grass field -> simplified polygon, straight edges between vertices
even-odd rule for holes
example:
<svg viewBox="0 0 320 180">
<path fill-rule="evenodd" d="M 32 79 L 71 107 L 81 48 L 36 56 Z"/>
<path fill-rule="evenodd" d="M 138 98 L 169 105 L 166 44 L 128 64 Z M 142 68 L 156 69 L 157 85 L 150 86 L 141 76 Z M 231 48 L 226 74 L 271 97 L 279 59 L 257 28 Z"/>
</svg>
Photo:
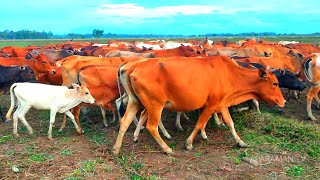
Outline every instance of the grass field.
<svg viewBox="0 0 320 180">
<path fill-rule="evenodd" d="M 29 45 L 40 46 L 42 46 L 50 44 L 55 44 L 71 40 L 69 39 L 52 39 L 44 40 L 41 39 L 37 40 L 0 40 L 0 48 L 6 46 L 18 46 L 25 47 Z M 304 36 L 306 37 L 301 36 L 293 37 L 286 36 L 284 37 L 265 37 L 263 38 L 269 41 L 279 42 L 281 40 L 294 41 L 292 40 L 299 41 L 302 43 L 311 43 L 315 45 L 318 45 L 320 41 L 320 37 L 318 36 L 308 37 L 310 36 Z M 239 40 L 247 39 L 249 37 L 210 37 L 211 40 L 216 41 L 227 40 L 231 42 L 235 42 Z M 164 38 L 166 41 L 173 40 L 177 40 L 194 39 L 203 40 L 206 38 L 204 37 L 195 37 L 193 38 L 172 38 L 168 39 Z M 115 39 L 118 40 L 129 41 L 138 40 L 142 41 L 149 40 L 155 40 L 153 39 L 127 39 L 123 38 L 125 39 Z M 96 41 L 96 39 L 78 39 L 74 39 L 74 41 L 85 41 L 87 42 Z M 104 38 L 100 38 L 102 39 L 97 39 L 100 43 L 106 43 L 111 39 Z"/>
</svg>

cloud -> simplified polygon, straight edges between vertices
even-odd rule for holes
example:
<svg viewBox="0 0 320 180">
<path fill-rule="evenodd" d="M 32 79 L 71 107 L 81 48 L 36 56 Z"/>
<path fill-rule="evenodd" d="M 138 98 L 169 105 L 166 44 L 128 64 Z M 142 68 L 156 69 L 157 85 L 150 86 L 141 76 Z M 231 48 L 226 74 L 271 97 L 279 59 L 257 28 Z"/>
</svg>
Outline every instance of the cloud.
<svg viewBox="0 0 320 180">
<path fill-rule="evenodd" d="M 146 8 L 142 6 L 139 6 L 135 4 L 103 4 L 102 7 L 97 8 L 97 13 L 100 15 L 110 16 L 117 17 L 127 17 L 150 18 L 156 18 L 172 16 L 179 15 L 191 15 L 208 14 L 216 12 L 219 12 L 223 10 L 223 7 L 219 6 L 215 6 L 193 5 L 187 5 L 167 6 L 163 6 L 151 8 Z"/>
</svg>

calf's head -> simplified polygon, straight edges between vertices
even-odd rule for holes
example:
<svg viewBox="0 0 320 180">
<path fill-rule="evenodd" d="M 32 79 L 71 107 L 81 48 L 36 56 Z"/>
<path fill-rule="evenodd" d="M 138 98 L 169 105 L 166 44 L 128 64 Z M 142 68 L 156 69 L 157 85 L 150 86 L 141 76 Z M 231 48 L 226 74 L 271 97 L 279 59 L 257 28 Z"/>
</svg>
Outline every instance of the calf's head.
<svg viewBox="0 0 320 180">
<path fill-rule="evenodd" d="M 87 87 L 82 85 L 83 86 L 79 86 L 78 84 L 73 83 L 72 85 L 74 89 L 76 89 L 78 93 L 78 97 L 81 102 L 93 104 L 95 100 L 90 93 L 90 92 Z"/>
</svg>

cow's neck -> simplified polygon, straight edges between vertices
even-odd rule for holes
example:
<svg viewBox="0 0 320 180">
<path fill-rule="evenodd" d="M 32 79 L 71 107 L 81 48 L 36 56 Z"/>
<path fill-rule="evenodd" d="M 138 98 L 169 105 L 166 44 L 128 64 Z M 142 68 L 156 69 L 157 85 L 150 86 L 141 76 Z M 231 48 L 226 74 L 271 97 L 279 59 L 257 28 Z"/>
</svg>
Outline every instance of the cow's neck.
<svg viewBox="0 0 320 180">
<path fill-rule="evenodd" d="M 63 104 L 66 104 L 59 110 L 62 111 L 63 111 L 63 112 L 73 108 L 79 104 L 81 103 L 79 96 L 79 91 L 78 93 L 76 89 L 69 89 L 66 94 L 65 93 L 66 98 Z"/>
<path fill-rule="evenodd" d="M 263 80 L 258 76 L 258 72 L 257 71 L 249 70 L 241 68 L 237 68 L 237 70 L 235 73 L 235 69 L 232 69 L 232 73 L 235 75 L 230 77 L 233 78 L 228 82 L 233 83 L 242 82 L 237 85 L 238 86 L 233 86 L 237 88 L 236 89 L 232 89 L 233 91 L 227 94 L 228 103 L 227 101 L 227 107 L 234 105 L 253 99 L 259 99 L 259 95 L 257 87 Z"/>
</svg>

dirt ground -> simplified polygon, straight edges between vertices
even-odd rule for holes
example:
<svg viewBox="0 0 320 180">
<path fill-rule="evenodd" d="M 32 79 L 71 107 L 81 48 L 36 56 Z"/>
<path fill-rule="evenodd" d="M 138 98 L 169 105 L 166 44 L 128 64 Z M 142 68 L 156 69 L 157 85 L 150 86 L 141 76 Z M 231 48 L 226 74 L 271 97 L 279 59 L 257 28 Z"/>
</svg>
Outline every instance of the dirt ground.
<svg viewBox="0 0 320 180">
<path fill-rule="evenodd" d="M 211 125 L 206 128 L 209 141 L 203 140 L 199 134 L 195 137 L 192 150 L 188 151 L 184 149 L 184 141 L 190 134 L 196 122 L 181 120 L 185 131 L 179 132 L 174 129 L 175 112 L 164 112 L 162 118 L 165 126 L 174 139 L 172 140 L 163 139 L 174 149 L 175 155 L 167 155 L 162 152 L 159 146 L 147 130 L 143 130 L 137 143 L 133 142 L 134 125 L 131 125 L 125 136 L 120 156 L 113 156 L 111 152 L 119 129 L 115 124 L 110 127 L 104 127 L 101 121 L 101 116 L 96 108 L 89 108 L 93 111 L 88 116 L 90 120 L 82 119 L 82 124 L 85 132 L 81 135 L 77 134 L 72 124 L 68 122 L 66 129 L 60 134 L 58 130 L 63 116 L 57 116 L 52 141 L 47 139 L 48 119 L 48 112 L 44 113 L 33 109 L 28 113 L 26 118 L 35 132 L 33 136 L 28 135 L 27 131 L 20 122 L 18 126 L 19 138 L 12 137 L 12 123 L 0 123 L 0 179 L 137 179 L 141 177 L 149 179 L 236 179 L 291 179 L 286 172 L 286 167 L 305 161 L 309 163 L 320 163 L 311 161 L 305 156 L 291 152 L 276 152 L 264 151 L 268 144 L 257 147 L 246 148 L 252 157 L 258 161 L 259 165 L 255 166 L 243 161 L 237 163 L 237 156 L 246 151 L 237 147 L 229 131 L 225 128 L 221 128 Z M 307 120 L 306 105 L 305 99 L 303 94 L 300 102 L 293 100 L 289 100 L 283 112 L 283 116 L 319 126 L 320 121 L 314 122 Z M 5 113 L 9 107 L 10 96 L 1 96 L 0 103 Z M 262 108 L 276 111 L 276 108 L 261 104 Z M 313 108 L 314 115 L 320 119 L 320 111 Z M 19 172 L 14 172 L 12 167 L 17 167 Z M 108 119 L 113 118 L 109 112 Z M 317 177 L 306 177 L 313 180 Z"/>
</svg>

